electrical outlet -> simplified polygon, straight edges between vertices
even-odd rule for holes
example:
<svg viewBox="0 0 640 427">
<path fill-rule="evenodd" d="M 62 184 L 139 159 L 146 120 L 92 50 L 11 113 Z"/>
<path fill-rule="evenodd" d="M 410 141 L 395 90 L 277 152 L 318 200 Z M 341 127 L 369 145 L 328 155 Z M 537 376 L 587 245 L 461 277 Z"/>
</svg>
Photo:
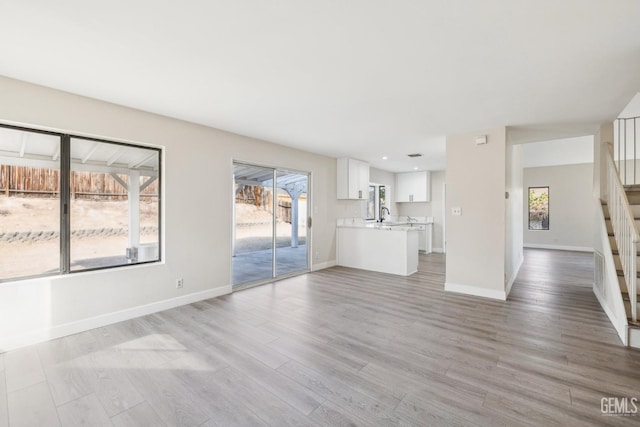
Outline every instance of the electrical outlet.
<svg viewBox="0 0 640 427">
<path fill-rule="evenodd" d="M 178 278 L 176 281 L 176 288 L 180 289 L 183 288 L 184 280 L 183 278 Z"/>
</svg>

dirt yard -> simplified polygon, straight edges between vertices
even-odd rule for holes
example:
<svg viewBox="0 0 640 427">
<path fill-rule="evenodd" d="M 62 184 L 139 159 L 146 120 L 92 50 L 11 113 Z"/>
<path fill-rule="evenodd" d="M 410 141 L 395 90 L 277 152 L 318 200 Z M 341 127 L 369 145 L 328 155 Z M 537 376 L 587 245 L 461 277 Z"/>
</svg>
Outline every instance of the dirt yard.
<svg viewBox="0 0 640 427">
<path fill-rule="evenodd" d="M 59 200 L 53 199 L 18 197 L 7 197 L 3 195 L 0 198 L 0 278 L 17 277 L 59 271 Z M 101 201 L 78 199 L 71 202 L 71 218 L 72 238 L 71 251 L 72 269 L 83 269 L 94 265 L 84 263 L 85 260 L 105 259 L 118 264 L 122 264 L 128 244 L 127 230 L 128 224 L 127 201 Z M 158 203 L 154 202 L 141 202 L 141 228 L 146 232 L 141 235 L 141 243 L 158 242 L 157 221 Z M 16 238 L 13 233 L 20 233 L 20 237 Z"/>
<path fill-rule="evenodd" d="M 59 231 L 59 199 L 17 197 L 0 195 L 0 232 L 33 231 Z M 71 221 L 72 229 L 85 229 L 128 226 L 128 213 L 126 201 L 101 201 L 81 199 L 71 201 Z M 141 227 L 148 226 L 157 226 L 157 218 L 158 206 L 157 202 L 146 202 L 141 202 Z"/>
<path fill-rule="evenodd" d="M 0 278 L 17 277 L 57 271 L 59 267 L 59 201 L 55 199 L 0 196 Z M 71 222 L 72 234 L 71 257 L 73 269 L 82 269 L 84 260 L 111 259 L 114 264 L 122 264 L 128 244 L 126 230 L 128 226 L 127 201 L 99 201 L 79 199 L 71 202 Z M 238 204 L 236 208 L 236 254 L 271 249 L 272 214 L 252 205 Z M 158 206 L 156 202 L 141 202 L 141 228 L 145 231 L 141 236 L 141 243 L 158 242 L 157 219 Z M 291 245 L 291 224 L 279 220 L 276 224 L 276 247 L 285 247 Z M 299 225 L 299 244 L 306 244 L 306 224 L 303 220 Z M 16 232 L 27 235 L 23 238 L 10 237 Z"/>
<path fill-rule="evenodd" d="M 249 204 L 236 204 L 236 254 L 240 254 L 257 251 L 271 249 L 272 242 L 271 238 L 272 234 L 272 214 L 266 211 Z M 291 242 L 291 224 L 279 220 L 276 224 L 276 243 L 277 247 L 283 247 L 290 246 Z M 306 244 L 306 224 L 301 220 L 298 228 L 299 244 Z"/>
</svg>

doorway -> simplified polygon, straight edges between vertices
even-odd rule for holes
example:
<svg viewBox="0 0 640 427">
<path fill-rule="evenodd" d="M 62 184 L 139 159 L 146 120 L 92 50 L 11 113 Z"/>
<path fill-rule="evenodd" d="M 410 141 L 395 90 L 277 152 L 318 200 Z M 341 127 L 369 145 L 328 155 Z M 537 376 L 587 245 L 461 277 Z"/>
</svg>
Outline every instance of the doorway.
<svg viewBox="0 0 640 427">
<path fill-rule="evenodd" d="M 310 219 L 308 215 L 310 174 L 306 172 L 294 171 L 234 162 L 233 167 L 234 202 L 232 248 L 232 282 L 234 291 L 287 276 L 303 273 L 309 271 L 309 234 Z"/>
</svg>

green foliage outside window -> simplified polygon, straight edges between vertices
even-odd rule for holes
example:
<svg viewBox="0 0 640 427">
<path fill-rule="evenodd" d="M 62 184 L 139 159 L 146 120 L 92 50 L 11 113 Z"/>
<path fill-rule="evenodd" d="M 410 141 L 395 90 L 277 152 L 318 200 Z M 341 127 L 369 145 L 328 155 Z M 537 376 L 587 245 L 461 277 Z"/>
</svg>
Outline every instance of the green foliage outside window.
<svg viewBox="0 0 640 427">
<path fill-rule="evenodd" d="M 529 187 L 529 230 L 549 230 L 549 187 Z"/>
</svg>

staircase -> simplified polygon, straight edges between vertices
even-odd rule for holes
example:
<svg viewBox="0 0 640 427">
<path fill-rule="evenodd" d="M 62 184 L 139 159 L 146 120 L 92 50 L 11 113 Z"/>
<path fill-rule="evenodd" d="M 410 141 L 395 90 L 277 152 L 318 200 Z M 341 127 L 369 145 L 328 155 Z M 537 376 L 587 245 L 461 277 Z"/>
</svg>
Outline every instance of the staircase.
<svg viewBox="0 0 640 427">
<path fill-rule="evenodd" d="M 604 202 L 602 206 L 613 257 L 618 278 L 618 282 L 622 296 L 628 321 L 629 333 L 629 345 L 636 347 L 640 347 L 640 321 L 632 321 L 631 308 L 632 300 L 640 309 L 640 304 L 638 304 L 638 294 L 640 294 L 640 289 L 637 290 L 635 298 L 629 294 L 628 287 L 625 278 L 622 264 L 617 244 L 615 239 L 609 211 L 607 204 Z M 633 215 L 636 227 L 640 228 L 640 185 L 626 185 L 624 188 L 630 209 Z M 636 256 L 637 264 L 640 267 L 640 256 Z M 640 243 L 636 248 L 640 255 Z M 640 271 L 636 274 L 636 278 L 640 278 Z"/>
</svg>

